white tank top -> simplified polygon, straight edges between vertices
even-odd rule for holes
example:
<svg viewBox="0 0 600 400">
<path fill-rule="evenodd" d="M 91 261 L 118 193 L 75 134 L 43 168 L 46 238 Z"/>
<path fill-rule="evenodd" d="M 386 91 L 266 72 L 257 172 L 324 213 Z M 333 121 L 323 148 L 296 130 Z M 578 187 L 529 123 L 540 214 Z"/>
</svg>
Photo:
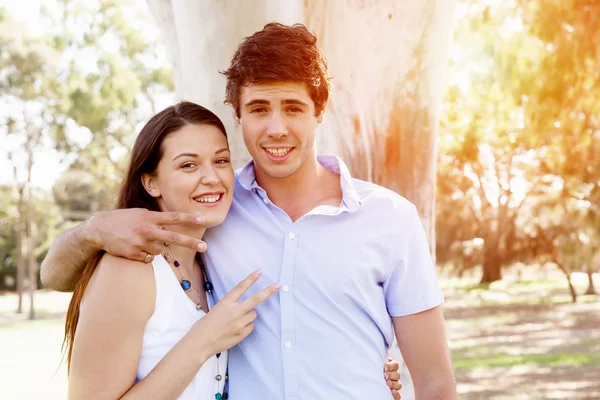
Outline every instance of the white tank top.
<svg viewBox="0 0 600 400">
<path fill-rule="evenodd" d="M 206 315 L 204 311 L 196 309 L 196 305 L 191 300 L 183 291 L 178 280 L 169 265 L 163 257 L 158 254 L 152 263 L 156 282 L 156 302 L 154 311 L 146 326 L 143 337 L 143 347 L 137 371 L 136 382 L 144 378 L 191 328 L 193 324 Z M 180 396 L 179 400 L 215 400 L 215 393 L 222 393 L 225 382 L 227 359 L 227 353 L 225 350 L 219 357 L 213 356 L 205 362 L 189 385 Z M 209 306 L 213 306 L 211 296 L 207 294 Z M 214 378 L 220 374 L 222 378 L 219 382 Z"/>
</svg>

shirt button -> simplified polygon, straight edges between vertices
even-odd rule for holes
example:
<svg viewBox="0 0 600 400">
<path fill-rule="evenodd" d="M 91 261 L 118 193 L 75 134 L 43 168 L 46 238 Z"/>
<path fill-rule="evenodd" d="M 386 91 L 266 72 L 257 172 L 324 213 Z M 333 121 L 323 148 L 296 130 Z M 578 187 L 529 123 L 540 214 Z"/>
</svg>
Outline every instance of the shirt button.
<svg viewBox="0 0 600 400">
<path fill-rule="evenodd" d="M 296 235 L 292 232 L 288 234 L 289 239 L 294 240 L 296 236 Z"/>
<path fill-rule="evenodd" d="M 292 348 L 292 344 L 291 342 L 287 342 L 286 341 L 285 346 L 287 349 L 291 349 Z"/>
<path fill-rule="evenodd" d="M 287 293 L 288 291 L 289 293 L 289 287 L 288 285 L 284 285 L 282 288 L 283 291 Z"/>
</svg>

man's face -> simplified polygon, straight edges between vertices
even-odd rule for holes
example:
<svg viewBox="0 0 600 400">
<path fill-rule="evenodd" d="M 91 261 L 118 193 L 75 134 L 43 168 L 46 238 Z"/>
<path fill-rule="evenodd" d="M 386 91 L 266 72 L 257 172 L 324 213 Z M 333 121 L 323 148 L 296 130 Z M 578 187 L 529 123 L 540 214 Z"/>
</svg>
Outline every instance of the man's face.
<svg viewBox="0 0 600 400">
<path fill-rule="evenodd" d="M 318 124 L 322 122 L 322 113 L 317 116 L 315 110 L 315 106 L 304 83 L 284 81 L 271 83 L 249 85 L 243 88 L 240 94 L 240 114 L 239 123 L 241 124 L 244 141 L 255 163 L 255 167 L 266 175 L 272 178 L 286 178 L 296 173 L 314 153 L 315 135 Z"/>
</svg>

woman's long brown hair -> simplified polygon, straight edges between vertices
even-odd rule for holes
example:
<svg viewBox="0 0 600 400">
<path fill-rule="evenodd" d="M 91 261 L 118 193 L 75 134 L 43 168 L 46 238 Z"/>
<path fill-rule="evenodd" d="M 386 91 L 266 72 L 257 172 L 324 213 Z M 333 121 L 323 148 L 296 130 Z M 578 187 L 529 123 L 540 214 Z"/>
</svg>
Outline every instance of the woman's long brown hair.
<svg viewBox="0 0 600 400">
<path fill-rule="evenodd" d="M 225 128 L 222 122 L 214 113 L 203 107 L 190 102 L 181 102 L 174 106 L 169 107 L 152 117 L 139 133 L 134 144 L 128 169 L 120 188 L 116 209 L 137 208 L 143 208 L 153 211 L 160 211 L 156 199 L 148 194 L 142 184 L 142 174 L 154 174 L 158 164 L 163 154 L 162 143 L 167 136 L 187 125 L 210 125 L 216 127 L 227 137 Z M 66 352 L 68 373 L 70 370 L 72 353 L 76 330 L 80 314 L 80 305 L 89 282 L 104 253 L 100 252 L 87 262 L 77 282 L 67 311 L 63 347 Z"/>
</svg>

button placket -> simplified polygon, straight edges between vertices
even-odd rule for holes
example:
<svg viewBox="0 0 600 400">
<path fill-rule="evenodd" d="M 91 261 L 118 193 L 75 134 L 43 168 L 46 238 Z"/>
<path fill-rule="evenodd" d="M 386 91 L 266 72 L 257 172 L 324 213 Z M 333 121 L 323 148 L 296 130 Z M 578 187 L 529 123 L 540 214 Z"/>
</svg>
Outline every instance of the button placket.
<svg viewBox="0 0 600 400">
<path fill-rule="evenodd" d="M 298 386 L 299 382 L 297 352 L 295 351 L 296 339 L 296 320 L 294 296 L 290 292 L 290 288 L 294 283 L 296 256 L 299 243 L 299 232 L 290 230 L 283 231 L 284 245 L 280 280 L 282 287 L 279 298 L 281 315 L 281 346 L 284 375 L 285 398 L 290 399 L 297 399 L 298 395 Z M 298 226 L 289 224 L 291 229 L 296 228 Z"/>
</svg>

